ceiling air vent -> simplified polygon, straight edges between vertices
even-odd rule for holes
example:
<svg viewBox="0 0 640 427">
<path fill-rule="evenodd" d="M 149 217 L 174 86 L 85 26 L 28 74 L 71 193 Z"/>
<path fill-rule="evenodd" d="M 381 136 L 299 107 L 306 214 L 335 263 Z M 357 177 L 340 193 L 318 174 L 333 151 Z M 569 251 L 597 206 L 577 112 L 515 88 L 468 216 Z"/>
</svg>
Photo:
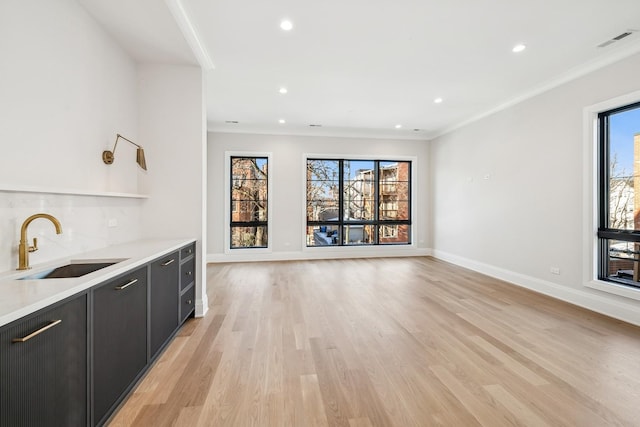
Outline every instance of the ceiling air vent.
<svg viewBox="0 0 640 427">
<path fill-rule="evenodd" d="M 633 34 L 633 32 L 638 31 L 636 30 L 627 30 L 627 31 L 616 36 L 596 46 L 599 47 L 605 47 L 610 45 L 627 37 Z"/>
</svg>

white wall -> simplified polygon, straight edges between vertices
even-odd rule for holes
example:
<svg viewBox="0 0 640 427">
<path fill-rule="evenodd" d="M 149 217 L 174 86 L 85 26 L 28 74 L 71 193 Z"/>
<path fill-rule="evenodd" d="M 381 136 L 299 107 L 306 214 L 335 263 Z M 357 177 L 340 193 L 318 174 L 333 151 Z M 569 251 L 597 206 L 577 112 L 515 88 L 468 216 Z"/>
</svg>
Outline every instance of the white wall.
<svg viewBox="0 0 640 427">
<path fill-rule="evenodd" d="M 208 211 L 208 260 L 213 261 L 242 261 L 251 260 L 319 258 L 359 256 L 425 255 L 430 247 L 429 234 L 429 206 L 427 193 L 429 160 L 429 147 L 425 141 L 413 141 L 305 136 L 242 134 L 233 133 L 208 133 L 208 192 L 209 196 Z M 414 167 L 418 178 L 412 183 L 416 188 L 417 197 L 414 201 L 416 216 L 413 220 L 415 243 L 414 247 L 401 246 L 330 248 L 304 248 L 304 201 L 305 169 L 304 154 L 321 155 L 338 155 L 346 157 L 371 156 L 394 160 L 398 157 L 413 157 L 417 159 Z M 230 254 L 224 254 L 224 235 L 227 226 L 225 222 L 225 155 L 226 151 L 261 153 L 272 153 L 269 169 L 273 189 L 270 195 L 273 211 L 271 216 L 270 233 L 272 241 L 270 253 L 253 250 L 235 250 Z"/>
<path fill-rule="evenodd" d="M 434 212 L 433 242 L 434 254 L 439 257 L 640 325 L 640 302 L 585 287 L 585 257 L 593 239 L 584 235 L 585 223 L 590 217 L 588 200 L 591 196 L 589 185 L 585 185 L 585 171 L 592 168 L 588 155 L 593 143 L 585 134 L 584 108 L 640 89 L 640 55 L 636 55 L 556 88 L 434 140 L 431 146 L 432 196 Z M 550 267 L 560 267 L 560 275 L 551 274 Z"/>
<path fill-rule="evenodd" d="M 123 192 L 137 192 L 138 173 L 133 147 L 119 144 L 114 165 L 108 166 L 102 162 L 101 153 L 106 148 L 112 149 L 117 132 L 136 140 L 137 127 L 136 65 L 74 0 L 3 0 L 0 4 L 0 54 L 2 65 L 0 69 L 0 142 L 2 149 L 0 160 L 0 186 L 40 187 Z"/>
<path fill-rule="evenodd" d="M 197 251 L 202 255 L 197 273 L 196 314 L 201 317 L 206 311 L 208 306 L 206 292 L 206 265 L 204 252 L 206 247 L 206 221 L 205 217 L 206 199 L 206 137 L 202 74 L 199 67 L 149 64 L 139 66 L 140 140 L 145 142 L 148 173 L 141 182 L 142 191 L 150 197 L 143 202 L 141 227 L 143 237 L 192 237 L 197 239 Z"/>
<path fill-rule="evenodd" d="M 76 190 L 87 192 L 137 192 L 139 173 L 135 160 L 135 151 L 120 144 L 116 153 L 116 162 L 109 167 L 100 160 L 102 151 L 113 144 L 117 131 L 135 140 L 137 133 L 137 80 L 136 65 L 74 0 L 2 0 L 0 7 L 0 271 L 16 268 L 20 226 L 27 217 L 38 212 L 47 212 L 57 217 L 62 223 L 63 235 L 56 235 L 52 224 L 45 220 L 35 220 L 29 228 L 29 238 L 38 237 L 40 250 L 30 255 L 32 265 L 90 250 L 139 238 L 140 200 L 136 199 L 5 191 L 9 189 L 39 189 L 43 191 Z M 118 228 L 109 228 L 107 222 L 111 219 L 118 220 Z"/>
</svg>

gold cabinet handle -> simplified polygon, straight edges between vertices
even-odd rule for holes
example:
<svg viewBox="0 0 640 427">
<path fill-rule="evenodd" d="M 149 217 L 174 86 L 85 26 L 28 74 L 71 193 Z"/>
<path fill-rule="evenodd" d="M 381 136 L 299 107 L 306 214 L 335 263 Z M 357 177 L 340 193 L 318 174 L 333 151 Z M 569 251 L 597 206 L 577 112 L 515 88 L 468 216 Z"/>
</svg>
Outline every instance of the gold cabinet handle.
<svg viewBox="0 0 640 427">
<path fill-rule="evenodd" d="M 176 260 L 174 259 L 170 259 L 170 260 L 165 262 L 160 265 L 162 266 L 167 266 L 171 264 Z"/>
<path fill-rule="evenodd" d="M 138 279 L 132 279 L 127 283 L 123 285 L 114 288 L 117 290 L 123 290 L 132 285 L 138 282 Z"/>
<path fill-rule="evenodd" d="M 185 273 L 187 276 L 191 276 L 192 275 L 192 271 L 188 271 Z"/>
<path fill-rule="evenodd" d="M 191 300 L 187 300 L 187 304 L 190 305 L 191 305 L 193 301 Z"/>
<path fill-rule="evenodd" d="M 61 318 L 60 320 L 56 320 L 52 321 L 47 325 L 26 336 L 22 338 L 15 338 L 11 341 L 14 343 L 20 343 L 25 342 L 49 329 L 54 327 L 62 322 Z"/>
</svg>

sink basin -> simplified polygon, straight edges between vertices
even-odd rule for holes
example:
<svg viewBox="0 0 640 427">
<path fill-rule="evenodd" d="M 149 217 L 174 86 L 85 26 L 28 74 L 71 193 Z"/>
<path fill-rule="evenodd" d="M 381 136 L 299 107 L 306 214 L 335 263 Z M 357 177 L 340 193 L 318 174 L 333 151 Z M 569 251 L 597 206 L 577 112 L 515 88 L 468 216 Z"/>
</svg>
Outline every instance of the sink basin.
<svg viewBox="0 0 640 427">
<path fill-rule="evenodd" d="M 45 270 L 31 275 L 20 278 L 19 280 L 34 280 L 60 278 L 73 278 L 80 277 L 85 275 L 110 266 L 122 261 L 123 259 L 118 260 L 106 260 L 98 262 L 86 261 L 81 261 L 73 262 L 69 264 L 52 269 Z"/>
</svg>

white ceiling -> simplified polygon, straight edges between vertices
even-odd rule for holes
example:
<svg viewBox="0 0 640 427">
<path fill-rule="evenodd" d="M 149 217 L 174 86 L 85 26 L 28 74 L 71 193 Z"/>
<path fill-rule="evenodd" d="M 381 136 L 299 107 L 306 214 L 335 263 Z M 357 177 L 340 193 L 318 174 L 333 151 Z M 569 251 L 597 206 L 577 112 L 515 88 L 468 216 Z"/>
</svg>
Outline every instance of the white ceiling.
<svg viewBox="0 0 640 427">
<path fill-rule="evenodd" d="M 427 139 L 585 72 L 640 51 L 640 31 L 605 48 L 596 46 L 628 30 L 640 30 L 640 0 L 349 0 L 165 0 L 78 0 L 137 60 L 145 62 L 203 63 L 208 55 L 215 68 L 206 71 L 208 128 L 216 131 L 375 136 L 416 139 Z M 294 29 L 285 33 L 278 26 L 283 17 L 292 20 Z M 528 48 L 517 55 L 510 50 L 516 43 L 524 43 Z M 277 91 L 283 85 L 289 90 L 285 96 Z M 444 103 L 434 104 L 435 97 L 443 97 Z"/>
</svg>

